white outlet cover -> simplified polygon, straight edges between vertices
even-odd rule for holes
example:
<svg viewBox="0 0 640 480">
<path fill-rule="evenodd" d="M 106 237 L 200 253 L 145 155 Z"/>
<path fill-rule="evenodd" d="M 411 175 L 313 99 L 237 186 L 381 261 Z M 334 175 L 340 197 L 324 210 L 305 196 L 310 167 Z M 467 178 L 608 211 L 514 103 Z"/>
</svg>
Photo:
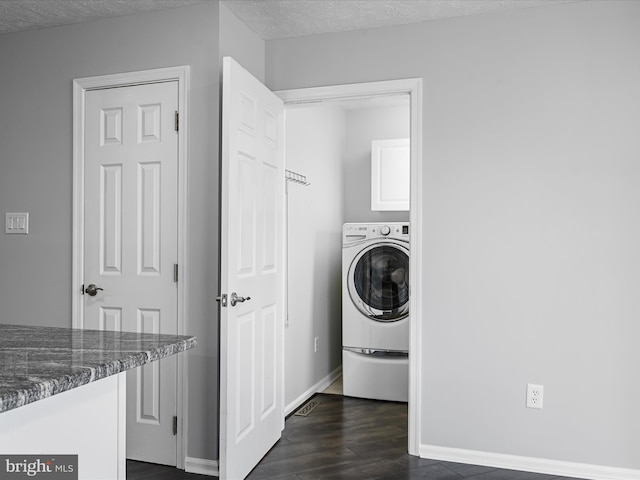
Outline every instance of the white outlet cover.
<svg viewBox="0 0 640 480">
<path fill-rule="evenodd" d="M 528 384 L 527 387 L 526 408 L 543 409 L 543 403 L 544 389 L 543 385 L 532 384 Z"/>
</svg>

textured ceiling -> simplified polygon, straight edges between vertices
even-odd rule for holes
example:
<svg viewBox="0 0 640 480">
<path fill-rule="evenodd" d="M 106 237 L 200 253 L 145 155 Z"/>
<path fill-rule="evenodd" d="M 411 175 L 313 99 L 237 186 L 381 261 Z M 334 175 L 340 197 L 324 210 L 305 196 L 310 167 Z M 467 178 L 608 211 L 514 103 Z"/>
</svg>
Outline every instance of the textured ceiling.
<svg viewBox="0 0 640 480">
<path fill-rule="evenodd" d="M 402 24 L 460 16 L 481 14 L 581 0 L 223 0 L 224 4 L 256 33 L 264 39 L 270 39 Z M 209 2 L 214 0 L 0 0 L 0 34 L 90 21 L 102 18 L 132 14 Z"/>
<path fill-rule="evenodd" d="M 462 16 L 484 14 L 516 9 L 536 7 L 560 3 L 567 3 L 581 0 L 224 0 L 221 2 L 263 39 L 270 39 L 395 25 Z"/>
<path fill-rule="evenodd" d="M 163 9 L 203 3 L 209 0 L 0 0 L 0 33 L 7 33 L 25 30 L 30 30 L 90 21 L 108 17 L 121 16 Z"/>
</svg>

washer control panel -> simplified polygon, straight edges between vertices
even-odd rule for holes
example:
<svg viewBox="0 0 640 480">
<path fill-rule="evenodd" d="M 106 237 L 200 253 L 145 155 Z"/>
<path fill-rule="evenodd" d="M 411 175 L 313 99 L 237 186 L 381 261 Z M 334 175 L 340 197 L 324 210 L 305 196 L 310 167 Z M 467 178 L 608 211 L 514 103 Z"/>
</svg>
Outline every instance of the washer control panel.
<svg viewBox="0 0 640 480">
<path fill-rule="evenodd" d="M 348 223 L 343 225 L 343 244 L 348 244 L 378 238 L 391 238 L 403 240 L 408 242 L 410 234 L 410 227 L 409 223 L 399 222 L 392 222 L 390 223 Z"/>
</svg>

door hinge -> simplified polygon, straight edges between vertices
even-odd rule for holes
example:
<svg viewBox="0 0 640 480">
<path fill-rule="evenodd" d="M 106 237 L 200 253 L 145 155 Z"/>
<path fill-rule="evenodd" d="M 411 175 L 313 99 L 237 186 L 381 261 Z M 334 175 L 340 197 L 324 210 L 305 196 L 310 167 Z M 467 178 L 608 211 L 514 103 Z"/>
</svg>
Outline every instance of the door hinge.
<svg viewBox="0 0 640 480">
<path fill-rule="evenodd" d="M 178 281 L 178 264 L 174 264 L 174 282 L 177 283 Z"/>
<path fill-rule="evenodd" d="M 178 111 L 175 111 L 175 131 L 178 132 L 179 130 L 179 115 Z"/>
<path fill-rule="evenodd" d="M 178 432 L 178 418 L 179 417 L 175 416 L 173 418 L 173 435 L 176 436 Z"/>
</svg>

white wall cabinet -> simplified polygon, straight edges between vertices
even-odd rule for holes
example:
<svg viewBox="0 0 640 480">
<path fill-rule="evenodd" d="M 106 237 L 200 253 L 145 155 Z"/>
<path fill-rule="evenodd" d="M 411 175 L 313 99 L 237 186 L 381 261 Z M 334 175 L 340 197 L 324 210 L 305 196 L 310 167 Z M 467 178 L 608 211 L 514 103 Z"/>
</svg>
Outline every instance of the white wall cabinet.
<svg viewBox="0 0 640 480">
<path fill-rule="evenodd" d="M 402 139 L 378 140 L 372 141 L 371 158 L 372 173 L 371 178 L 371 211 L 408 211 L 410 194 L 410 139 L 404 138 Z"/>
</svg>

